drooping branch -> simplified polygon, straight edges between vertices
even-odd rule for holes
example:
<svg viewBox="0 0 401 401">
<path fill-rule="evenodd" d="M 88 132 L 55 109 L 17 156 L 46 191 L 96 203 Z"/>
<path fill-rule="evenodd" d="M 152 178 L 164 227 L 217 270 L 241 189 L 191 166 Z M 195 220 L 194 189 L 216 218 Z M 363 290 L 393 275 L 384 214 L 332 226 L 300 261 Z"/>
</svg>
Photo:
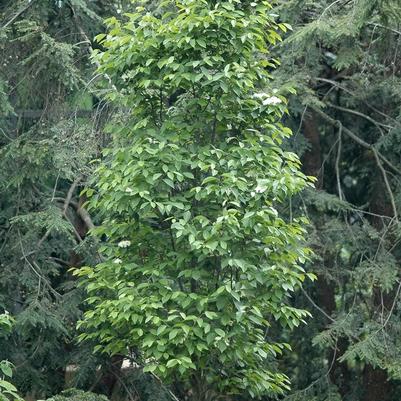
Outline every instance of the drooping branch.
<svg viewBox="0 0 401 401">
<path fill-rule="evenodd" d="M 386 125 L 381 123 L 380 123 L 369 116 L 356 110 L 354 110 L 347 108 L 339 106 L 333 104 L 329 104 L 330 107 L 344 112 L 362 117 L 376 126 L 380 132 L 383 137 L 384 135 L 382 127 L 390 127 Z"/>
<path fill-rule="evenodd" d="M 380 170 L 382 174 L 385 185 L 389 196 L 393 211 L 394 217 L 396 222 L 398 222 L 398 214 L 394 196 L 393 192 L 392 192 L 390 184 L 388 180 L 387 174 L 382 164 L 378 154 L 376 150 L 374 153 L 373 151 L 377 164 L 377 165 Z"/>
<path fill-rule="evenodd" d="M 318 77 L 317 77 L 313 79 L 319 82 L 322 82 L 327 83 L 349 94 L 354 97 L 356 97 L 355 93 L 351 90 L 342 85 L 338 82 L 334 80 L 326 78 Z M 385 118 L 391 119 L 393 123 L 399 126 L 401 126 L 400 122 L 394 118 L 377 109 L 365 100 L 364 99 L 364 104 L 369 108 L 380 115 Z"/>
<path fill-rule="evenodd" d="M 6 28 L 12 24 L 16 19 L 26 11 L 34 4 L 36 0 L 28 0 L 27 3 L 27 5 L 21 9 L 8 21 L 1 27 L 2 30 Z"/>
<path fill-rule="evenodd" d="M 367 149 L 371 150 L 373 153 L 378 155 L 379 159 L 383 162 L 389 167 L 397 174 L 401 175 L 401 171 L 395 166 L 371 144 L 365 141 L 349 129 L 345 127 L 339 121 L 334 119 L 320 109 L 315 107 L 314 109 L 321 117 L 332 125 L 338 127 L 342 125 L 342 132 L 344 133 L 352 139 L 357 143 Z"/>
</svg>

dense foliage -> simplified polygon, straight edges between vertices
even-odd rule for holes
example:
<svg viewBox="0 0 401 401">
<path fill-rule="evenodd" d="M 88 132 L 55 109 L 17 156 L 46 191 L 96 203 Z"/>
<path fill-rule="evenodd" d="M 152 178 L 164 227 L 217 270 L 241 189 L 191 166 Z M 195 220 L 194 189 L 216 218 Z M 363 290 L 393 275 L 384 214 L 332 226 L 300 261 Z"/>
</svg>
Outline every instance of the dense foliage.
<svg viewBox="0 0 401 401">
<path fill-rule="evenodd" d="M 15 400 L 21 400 L 16 388 L 9 380 L 11 380 L 13 375 L 13 367 L 11 363 L 6 360 L 0 361 L 0 401 L 8 401 L 9 397 Z M 0 337 L 7 336 L 11 329 L 13 323 L 11 318 L 8 313 L 3 313 L 5 314 L 0 314 Z"/>
<path fill-rule="evenodd" d="M 275 75 L 250 93 L 269 95 L 236 104 L 232 89 L 246 78 L 241 70 L 226 78 L 221 64 L 239 62 L 245 43 L 222 44 L 244 28 L 236 17 L 211 39 L 207 30 L 183 25 L 182 32 L 161 32 L 161 21 L 177 18 L 157 12 L 158 1 L 2 0 L 0 10 L 0 312 L 9 311 L 15 318 L 12 332 L 0 337 L 0 354 L 2 378 L 12 382 L 29 399 L 46 398 L 69 385 L 144 401 L 173 399 L 180 392 L 178 376 L 167 387 L 134 364 L 122 369 L 123 356 L 109 357 L 91 353 L 96 343 L 75 343 L 75 325 L 85 309 L 82 293 L 68 269 L 74 266 L 95 265 L 101 261 L 96 243 L 86 232 L 95 224 L 109 230 L 108 212 L 99 215 L 94 207 L 89 214 L 80 192 L 92 174 L 93 161 L 106 146 L 105 163 L 121 194 L 113 198 L 113 206 L 121 205 L 117 221 L 125 219 L 128 205 L 154 203 L 140 209 L 142 231 L 133 231 L 139 214 L 125 227 L 115 224 L 116 234 L 101 237 L 104 246 L 130 240 L 131 247 L 101 250 L 106 260 L 121 259 L 122 264 L 105 263 L 105 275 L 115 268 L 121 280 L 129 260 L 134 276 L 142 265 L 132 256 L 139 247 L 135 240 L 141 236 L 144 261 L 150 265 L 149 274 L 154 274 L 153 260 L 170 280 L 176 277 L 179 266 L 166 263 L 178 252 L 185 254 L 184 290 L 171 287 L 177 295 L 168 306 L 182 302 L 187 291 L 203 298 L 210 286 L 204 277 L 210 263 L 214 269 L 223 261 L 210 262 L 210 254 L 226 257 L 231 248 L 237 256 L 223 270 L 242 269 L 248 274 L 253 263 L 243 265 L 237 234 L 244 234 L 244 226 L 236 227 L 233 236 L 226 234 L 234 221 L 229 213 L 219 233 L 211 223 L 222 212 L 221 200 L 233 201 L 233 195 L 220 194 L 214 177 L 225 191 L 237 190 L 241 201 L 250 206 L 250 195 L 235 177 L 244 177 L 247 171 L 241 164 L 245 151 L 255 154 L 256 144 L 248 141 L 224 143 L 225 126 L 238 117 L 239 108 L 265 101 L 276 103 L 253 113 L 251 128 L 259 130 L 264 112 L 280 137 L 279 119 L 295 133 L 280 145 L 302 157 L 304 174 L 318 176 L 317 186 L 274 205 L 283 221 L 306 213 L 311 223 L 308 238 L 317 258 L 305 268 L 318 274 L 318 280 L 292 295 L 290 307 L 312 310 L 314 317 L 293 332 L 269 317 L 268 345 L 279 339 L 293 346 L 267 368 L 273 372 L 287 372 L 292 383 L 287 400 L 398 401 L 400 390 L 400 249 L 399 244 L 401 95 L 400 88 L 400 5 L 398 0 L 279 0 L 263 15 L 273 29 L 281 21 L 292 25 L 281 44 L 273 32 L 263 32 L 277 43 L 267 43 L 272 53 L 257 56 L 266 63 L 263 73 Z M 151 11 L 147 24 L 154 49 L 123 41 L 140 31 L 125 31 L 141 3 Z M 219 317 L 234 310 L 209 302 L 193 315 L 202 320 L 197 329 L 223 324 Z M 210 223 L 194 225 L 192 219 L 182 227 L 176 251 L 169 249 L 171 240 L 163 240 L 170 229 L 174 231 L 193 202 L 199 216 L 205 216 Z M 114 16 L 120 21 L 112 20 L 116 44 L 91 42 L 94 36 L 107 30 L 101 19 Z M 161 338 L 175 333 L 167 352 L 182 351 L 181 332 L 174 332 L 173 322 L 168 322 Z M 171 125 L 159 136 L 160 97 L 156 81 L 171 75 L 163 90 L 162 120 Z M 91 46 L 106 51 L 96 56 L 108 76 L 94 89 L 102 74 L 89 59 Z M 210 189 L 202 199 L 191 202 L 190 184 Z M 185 142 L 179 142 L 170 132 L 184 116 Z M 159 48 L 161 38 L 174 38 L 183 38 L 180 52 L 176 41 Z M 133 127 L 147 111 L 155 114 L 144 126 Z M 142 66 L 147 54 L 155 58 L 134 76 L 132 66 Z M 209 103 L 196 107 L 210 89 L 214 95 Z M 128 340 L 136 343 L 146 335 L 145 328 L 131 327 L 144 330 Z M 250 50 L 265 44 L 245 38 Z M 131 45 L 140 49 L 132 60 L 127 61 Z M 202 57 L 205 49 L 225 60 Z M 175 228 L 163 219 L 168 215 L 176 217 Z M 203 74 L 195 84 L 196 94 L 191 93 L 193 77 Z M 197 141 L 190 141 L 196 132 L 208 132 Z M 130 356 L 141 362 L 138 349 L 134 348 Z M 229 206 L 242 216 L 242 204 Z M 136 175 L 119 177 L 118 168 Z M 289 114 L 281 114 L 286 106 L 284 95 L 288 97 Z M 101 54 L 112 54 L 109 66 Z M 217 174 L 223 170 L 228 173 L 223 182 Z M 253 243 L 244 255 L 253 254 L 256 247 Z M 138 183 L 150 194 L 136 192 Z M 148 97 L 139 101 L 136 89 Z M 157 324 L 151 320 L 145 324 L 153 330 Z M 253 7 L 261 1 L 240 2 Z M 148 171 L 134 169 L 144 162 Z M 113 286 L 107 296 L 113 299 L 116 290 Z M 105 205 L 105 189 L 98 205 Z M 212 181 L 201 184 L 207 173 Z M 173 70 L 185 61 L 193 63 Z M 224 75 L 215 77 L 214 67 Z M 244 394 L 231 399 L 249 399 Z M 212 209 L 204 206 L 215 199 Z M 200 146 L 199 157 L 191 157 Z M 229 128 L 237 135 L 235 123 Z M 216 274 L 217 283 L 225 278 Z M 151 311 L 152 319 L 161 315 Z M 143 134 L 145 126 L 153 131 Z M 279 216 L 271 216 L 274 225 Z M 152 287 L 154 293 L 164 288 Z M 268 193 L 257 194 L 260 200 Z M 120 151 L 129 145 L 128 153 Z"/>
<path fill-rule="evenodd" d="M 310 292 L 311 299 L 299 299 L 300 305 L 311 305 L 314 309 L 315 321 L 300 333 L 297 359 L 289 363 L 294 365 L 294 386 L 305 390 L 295 394 L 289 399 L 338 400 L 396 400 L 400 390 L 396 382 L 400 377 L 400 302 L 399 242 L 400 174 L 400 83 L 401 65 L 398 51 L 401 38 L 399 27 L 401 9 L 399 1 L 281 1 L 278 10 L 280 17 L 292 24 L 294 29 L 278 51 L 283 65 L 277 71 L 277 78 L 287 85 L 291 81 L 299 93 L 290 100 L 293 129 L 305 135 L 297 135 L 292 144 L 302 156 L 305 171 L 318 177 L 317 191 L 306 192 L 300 201 L 307 207 L 309 219 L 314 223 L 310 243 L 319 257 L 313 268 L 320 278 Z"/>
<path fill-rule="evenodd" d="M 97 394 L 76 389 L 72 388 L 62 391 L 62 392 L 52 397 L 47 399 L 46 401 L 108 401 L 108 398 L 103 395 Z"/>
<path fill-rule="evenodd" d="M 0 311 L 7 310 L 15 317 L 14 329 L 9 337 L 0 339 L 0 360 L 7 359 L 16 365 L 15 382 L 22 393 L 34 398 L 43 398 L 63 388 L 66 366 L 81 359 L 83 370 L 77 379 L 82 386 L 94 379 L 93 372 L 99 361 L 90 356 L 90 347 L 77 348 L 74 342 L 75 323 L 81 312 L 81 294 L 76 289 L 68 269 L 84 260 L 94 258 L 90 243 L 83 241 L 90 222 L 78 194 L 90 170 L 89 161 L 95 157 L 104 139 L 101 128 L 105 113 L 105 106 L 86 90 L 93 76 L 93 68 L 89 61 L 89 38 L 103 30 L 101 18 L 115 14 L 118 6 L 107 1 L 88 4 L 83 1 L 12 1 L 0 1 L 0 49 L 1 57 L 0 80 Z"/>
<path fill-rule="evenodd" d="M 111 147 L 104 151 L 104 161 L 94 174 L 95 188 L 85 192 L 91 196 L 90 211 L 98 212 L 103 224 L 96 229 L 97 236 L 106 238 L 100 251 L 106 260 L 94 267 L 83 267 L 76 273 L 85 279 L 90 307 L 81 326 L 81 338 L 99 342 L 98 348 L 113 354 L 121 353 L 131 355 L 145 365 L 144 370 L 177 382 L 183 397 L 188 387 L 194 400 L 214 400 L 229 394 L 249 394 L 253 397 L 281 392 L 289 386 L 286 377 L 273 369 L 272 361 L 285 345 L 273 338 L 268 328 L 275 319 L 281 327 L 296 327 L 307 313 L 293 307 L 286 299 L 305 280 L 304 264 L 310 252 L 303 246 L 304 222 L 300 217 L 284 218 L 276 209 L 308 185 L 308 181 L 300 170 L 297 155 L 282 150 L 279 145 L 291 133 L 278 122 L 285 110 L 284 100 L 271 93 L 268 69 L 273 63 L 268 57 L 267 43 L 275 44 L 279 37 L 277 31 L 287 26 L 276 24 L 269 14 L 269 2 L 226 1 L 218 2 L 188 0 L 184 2 L 166 1 L 151 16 L 146 8 L 128 15 L 128 22 L 123 24 L 115 19 L 109 20 L 109 33 L 100 37 L 101 43 L 106 50 L 95 54 L 100 70 L 115 86 L 107 97 L 132 111 L 112 127 L 114 137 Z"/>
</svg>

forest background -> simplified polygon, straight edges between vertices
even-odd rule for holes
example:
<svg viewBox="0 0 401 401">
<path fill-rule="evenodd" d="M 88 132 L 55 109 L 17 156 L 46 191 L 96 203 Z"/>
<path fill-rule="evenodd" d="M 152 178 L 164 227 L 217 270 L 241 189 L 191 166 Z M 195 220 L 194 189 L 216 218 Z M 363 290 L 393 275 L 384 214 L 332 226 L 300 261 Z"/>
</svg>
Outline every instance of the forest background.
<svg viewBox="0 0 401 401">
<path fill-rule="evenodd" d="M 399 400 L 401 372 L 400 235 L 401 175 L 401 7 L 398 0 L 283 0 L 275 3 L 272 13 L 293 27 L 271 51 L 282 64 L 272 72 L 277 94 L 287 96 L 289 112 L 284 122 L 295 133 L 285 145 L 302 157 L 304 173 L 318 177 L 315 189 L 309 189 L 293 199 L 287 213 L 300 209 L 310 218 L 308 241 L 316 256 L 306 269 L 316 273 L 318 281 L 307 283 L 294 297 L 294 305 L 313 312 L 307 324 L 279 334 L 294 347 L 279 360 L 280 369 L 291 378 L 292 390 L 285 396 L 285 400 L 338 401 L 394 401 Z M 26 399 L 45 399 L 68 387 L 94 391 L 115 399 L 166 400 L 172 397 L 157 380 L 137 369 L 122 369 L 123 357 L 93 354 L 93 344 L 76 342 L 76 323 L 85 308 L 85 295 L 70 272 L 70 267 L 97 263 L 97 244 L 87 233 L 98 221 L 84 207 L 85 198 L 80 194 L 94 171 L 92 162 L 111 140 L 106 128 L 118 110 L 102 99 L 96 86 L 96 68 L 90 60 L 91 49 L 99 46 L 92 38 L 106 30 L 102 19 L 134 10 L 135 3 L 122 1 L 47 0 L 13 1 L 2 0 L 0 7 L 0 312 L 8 311 L 15 319 L 12 331 L 0 339 L 0 360 L 10 360 L 15 366 L 13 382 Z M 147 5 L 155 8 L 157 0 Z"/>
</svg>

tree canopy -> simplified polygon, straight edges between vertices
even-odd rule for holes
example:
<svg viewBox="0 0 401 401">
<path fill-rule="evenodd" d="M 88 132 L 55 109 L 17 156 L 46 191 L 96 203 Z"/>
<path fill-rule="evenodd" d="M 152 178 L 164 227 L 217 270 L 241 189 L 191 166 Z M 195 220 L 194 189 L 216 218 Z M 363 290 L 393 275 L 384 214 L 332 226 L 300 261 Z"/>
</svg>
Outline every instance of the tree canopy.
<svg viewBox="0 0 401 401">
<path fill-rule="evenodd" d="M 285 218 L 276 209 L 309 184 L 295 154 L 281 149 L 280 144 L 291 133 L 278 122 L 285 109 L 284 100 L 268 92 L 269 74 L 268 43 L 276 44 L 280 27 L 269 15 L 270 3 L 189 1 L 181 2 L 166 1 L 151 15 L 146 8 L 128 15 L 129 21 L 124 24 L 113 18 L 109 20 L 109 34 L 98 37 L 105 50 L 94 54 L 100 70 L 115 86 L 106 96 L 132 111 L 111 129 L 114 133 L 111 147 L 105 150 L 103 162 L 94 173 L 95 189 L 85 191 L 91 197 L 90 210 L 99 211 L 103 224 L 95 230 L 98 235 L 107 238 L 100 250 L 106 259 L 94 268 L 83 267 L 77 273 L 86 279 L 90 308 L 85 314 L 81 339 L 91 339 L 103 345 L 106 352 L 127 354 L 130 349 L 144 366 L 144 371 L 182 381 L 182 396 L 187 385 L 192 391 L 194 400 L 212 400 L 228 394 L 250 393 L 251 397 L 277 393 L 288 387 L 286 377 L 269 366 L 273 357 L 281 353 L 285 344 L 271 338 L 268 328 L 273 318 L 284 327 L 296 327 L 307 313 L 292 306 L 285 300 L 305 279 L 303 266 L 310 253 L 302 243 L 305 231 L 301 217 Z"/>
</svg>

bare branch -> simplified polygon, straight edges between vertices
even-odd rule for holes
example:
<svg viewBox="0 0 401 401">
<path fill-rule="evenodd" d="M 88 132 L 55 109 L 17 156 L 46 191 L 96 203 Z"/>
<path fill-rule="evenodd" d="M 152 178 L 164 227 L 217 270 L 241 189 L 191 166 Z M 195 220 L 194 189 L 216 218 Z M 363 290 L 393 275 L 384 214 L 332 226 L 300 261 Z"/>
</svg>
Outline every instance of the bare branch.
<svg viewBox="0 0 401 401">
<path fill-rule="evenodd" d="M 91 230 L 96 227 L 95 226 L 93 223 L 89 213 L 88 212 L 84 207 L 80 206 L 78 206 L 77 211 L 78 214 L 85 223 L 89 230 Z"/>
<path fill-rule="evenodd" d="M 342 125 L 340 121 L 334 119 L 317 107 L 313 109 L 324 119 L 331 124 L 335 126 L 342 126 L 342 131 L 360 145 L 370 150 L 375 154 L 377 154 L 381 161 L 382 161 L 396 173 L 401 175 L 401 171 L 396 167 L 386 158 L 372 145 L 362 139 L 350 130 Z"/>
<path fill-rule="evenodd" d="M 382 127 L 391 128 L 393 127 L 380 123 L 372 118 L 358 111 L 331 104 L 327 104 L 331 107 L 338 110 L 342 111 L 359 116 L 369 121 L 375 125 L 378 129 L 380 132 L 383 137 L 384 133 Z"/>
<path fill-rule="evenodd" d="M 334 86 L 355 97 L 356 97 L 354 92 L 342 85 L 338 82 L 337 81 L 325 78 L 318 77 L 313 79 L 320 82 L 330 83 L 329 84 Z M 389 119 L 393 121 L 396 125 L 401 126 L 400 122 L 398 121 L 394 118 L 386 114 L 374 107 L 365 100 L 364 99 L 364 104 L 369 108 L 384 117 Z"/>
<path fill-rule="evenodd" d="M 342 192 L 340 175 L 340 171 L 339 167 L 341 154 L 342 140 L 342 125 L 341 123 L 339 127 L 338 138 L 338 148 L 336 158 L 335 166 L 337 183 L 339 200 L 340 198 L 341 202 L 343 199 Z"/>
<path fill-rule="evenodd" d="M 388 27 L 377 23 L 369 23 L 368 21 L 368 25 L 371 25 L 375 27 L 379 27 L 383 29 L 388 30 L 399 35 L 401 35 L 401 31 L 397 30 L 393 28 Z"/>
<path fill-rule="evenodd" d="M 70 187 L 68 191 L 67 195 L 65 199 L 63 211 L 63 215 L 65 216 L 67 212 L 69 206 L 72 199 L 73 194 L 76 188 L 80 181 L 81 181 L 82 177 L 77 177 L 79 178 L 76 178 Z"/>
<path fill-rule="evenodd" d="M 10 25 L 21 15 L 26 11 L 33 5 L 36 0 L 28 0 L 28 4 L 23 8 L 16 13 L 12 18 L 1 27 L 1 29 L 5 29 L 6 28 Z"/>
<path fill-rule="evenodd" d="M 388 180 L 387 174 L 382 164 L 377 151 L 375 150 L 373 151 L 378 166 L 381 172 L 382 173 L 386 188 L 390 198 L 390 200 L 392 207 L 395 220 L 398 224 L 398 214 L 394 196 L 393 192 L 392 192 L 390 184 Z"/>
</svg>

